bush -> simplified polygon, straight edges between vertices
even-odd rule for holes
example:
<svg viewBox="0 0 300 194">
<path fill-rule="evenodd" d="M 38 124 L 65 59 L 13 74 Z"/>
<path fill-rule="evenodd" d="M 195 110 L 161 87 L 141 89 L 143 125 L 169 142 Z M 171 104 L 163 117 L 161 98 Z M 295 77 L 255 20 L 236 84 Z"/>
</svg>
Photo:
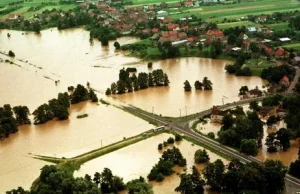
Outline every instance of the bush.
<svg viewBox="0 0 300 194">
<path fill-rule="evenodd" d="M 164 175 L 161 173 L 157 174 L 155 181 L 156 180 L 158 182 L 162 182 L 164 179 Z"/>
<path fill-rule="evenodd" d="M 164 148 L 165 147 L 169 145 L 168 144 L 165 140 L 163 143 Z"/>
<path fill-rule="evenodd" d="M 215 139 L 215 134 L 213 132 L 209 132 L 207 135 L 209 138 L 214 139 Z"/>
<path fill-rule="evenodd" d="M 175 137 L 175 141 L 178 141 L 176 142 L 181 141 L 182 141 L 182 136 L 178 134 L 176 134 Z"/>
<path fill-rule="evenodd" d="M 152 62 L 148 62 L 148 68 L 152 68 L 153 64 Z"/>
<path fill-rule="evenodd" d="M 194 160 L 196 164 L 205 163 L 209 161 L 210 159 L 208 154 L 206 150 L 204 149 L 202 150 L 200 149 L 196 151 L 194 155 Z"/>
<path fill-rule="evenodd" d="M 161 143 L 159 144 L 158 145 L 158 150 L 162 150 L 163 148 L 163 144 Z"/>
<path fill-rule="evenodd" d="M 169 137 L 167 141 L 169 145 L 170 144 L 174 144 L 174 138 L 173 137 Z"/>
<path fill-rule="evenodd" d="M 11 57 L 15 57 L 14 51 L 13 53 L 11 50 L 8 52 L 8 55 Z"/>
</svg>

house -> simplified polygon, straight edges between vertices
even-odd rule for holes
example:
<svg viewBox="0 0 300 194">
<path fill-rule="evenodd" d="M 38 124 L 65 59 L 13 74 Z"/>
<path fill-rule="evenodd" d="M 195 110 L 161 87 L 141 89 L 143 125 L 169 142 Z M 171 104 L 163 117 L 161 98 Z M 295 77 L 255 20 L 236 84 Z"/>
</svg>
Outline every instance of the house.
<svg viewBox="0 0 300 194">
<path fill-rule="evenodd" d="M 299 56 L 295 56 L 297 57 L 294 57 L 293 62 L 294 65 L 299 65 L 300 63 L 300 57 Z"/>
<path fill-rule="evenodd" d="M 288 55 L 288 52 L 281 48 L 278 48 L 275 52 L 275 56 L 279 58 L 280 58 L 284 57 Z"/>
<path fill-rule="evenodd" d="M 260 15 L 262 16 L 258 16 L 256 20 L 256 22 L 263 22 L 267 21 L 268 16 L 266 15 Z"/>
<path fill-rule="evenodd" d="M 248 32 L 253 33 L 257 31 L 256 27 L 249 27 L 247 28 Z"/>
<path fill-rule="evenodd" d="M 170 23 L 172 24 L 168 24 L 167 27 L 169 31 L 178 30 L 179 30 L 179 25 L 177 24 Z"/>
<path fill-rule="evenodd" d="M 194 5 L 195 4 L 191 1 L 185 1 L 184 4 L 185 7 L 193 7 Z"/>
<path fill-rule="evenodd" d="M 158 28 L 154 28 L 150 31 L 153 33 L 158 33 L 159 31 L 159 29 Z"/>
<path fill-rule="evenodd" d="M 276 111 L 277 115 L 281 118 L 285 118 L 287 116 L 288 112 L 288 110 L 286 109 L 278 108 Z"/>
<path fill-rule="evenodd" d="M 160 10 L 162 11 L 159 11 L 156 13 L 157 17 L 164 17 L 168 16 L 168 12 L 166 11 Z"/>
<path fill-rule="evenodd" d="M 187 38 L 187 34 L 184 32 L 180 32 L 179 34 L 178 32 L 178 37 L 182 40 Z"/>
<path fill-rule="evenodd" d="M 161 10 L 162 9 L 164 9 L 168 8 L 168 4 L 166 2 L 162 2 L 160 5 Z"/>
<path fill-rule="evenodd" d="M 284 38 L 279 38 L 279 41 L 283 43 L 290 42 L 291 42 L 291 39 L 286 37 Z"/>
<path fill-rule="evenodd" d="M 18 14 L 10 14 L 8 17 L 9 20 L 15 20 L 19 18 L 22 18 L 23 17 L 21 13 L 16 13 Z"/>
<path fill-rule="evenodd" d="M 224 36 L 223 32 L 222 31 L 217 29 L 218 30 L 208 30 L 206 33 L 206 35 L 214 37 L 220 37 Z"/>
<path fill-rule="evenodd" d="M 274 115 L 275 112 L 273 107 L 270 107 L 264 106 L 262 107 L 261 107 L 258 114 L 263 118 L 269 116 Z"/>
<path fill-rule="evenodd" d="M 224 111 L 220 111 L 217 106 L 213 106 L 211 113 L 211 122 L 218 122 L 220 123 L 225 115 L 226 115 L 226 112 Z"/>
<path fill-rule="evenodd" d="M 285 87 L 288 87 L 290 85 L 290 81 L 288 77 L 286 76 L 284 76 L 279 82 L 279 84 Z"/>
<path fill-rule="evenodd" d="M 173 6 L 173 8 L 181 8 L 182 7 L 181 3 L 177 2 L 179 3 L 174 3 Z"/>
</svg>

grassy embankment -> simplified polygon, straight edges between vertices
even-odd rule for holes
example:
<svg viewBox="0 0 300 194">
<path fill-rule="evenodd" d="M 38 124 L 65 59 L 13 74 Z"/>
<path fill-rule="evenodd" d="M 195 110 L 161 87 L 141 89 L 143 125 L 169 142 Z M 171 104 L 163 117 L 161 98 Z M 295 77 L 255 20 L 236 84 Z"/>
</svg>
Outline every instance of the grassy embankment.
<svg viewBox="0 0 300 194">
<path fill-rule="evenodd" d="M 46 10 L 51 10 L 53 9 L 65 11 L 72 9 L 73 9 L 78 5 L 74 4 L 59 4 L 59 0 L 34 0 L 31 2 L 25 2 L 21 4 L 17 4 L 17 6 L 22 6 L 22 7 L 14 11 L 7 14 L 1 15 L 0 14 L 0 18 L 6 19 L 7 17 L 8 19 L 9 14 L 20 13 L 22 13 L 24 17 L 24 19 L 31 19 L 35 16 L 33 15 L 39 14 Z M 13 0 L 1 0 L 0 5 L 0 6 L 3 5 L 7 5 L 7 3 L 14 2 Z M 38 7 L 38 6 L 42 6 L 41 8 L 41 9 L 34 11 L 29 11 L 27 10 L 31 7 Z M 52 3 L 56 5 L 42 5 L 42 3 Z M 3 10 L 9 8 L 6 6 L 5 7 L 0 10 Z"/>
<path fill-rule="evenodd" d="M 249 67 L 251 69 L 253 77 L 254 76 L 260 76 L 264 68 L 265 69 L 269 67 L 271 67 L 277 64 L 270 62 L 266 60 L 258 59 L 259 60 L 253 59 L 250 60 L 246 61 L 246 63 L 242 66 L 245 67 Z"/>
</svg>

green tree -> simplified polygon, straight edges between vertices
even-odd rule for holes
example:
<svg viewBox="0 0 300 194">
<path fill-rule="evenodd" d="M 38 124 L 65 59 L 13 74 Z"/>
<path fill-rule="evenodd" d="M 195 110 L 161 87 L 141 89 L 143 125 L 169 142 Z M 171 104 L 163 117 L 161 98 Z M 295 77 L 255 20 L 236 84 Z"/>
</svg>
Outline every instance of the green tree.
<svg viewBox="0 0 300 194">
<path fill-rule="evenodd" d="M 93 89 L 90 89 L 89 92 L 89 97 L 92 102 L 98 102 L 98 98 Z"/>
<path fill-rule="evenodd" d="M 202 149 L 198 149 L 195 153 L 194 156 L 194 160 L 196 164 L 204 163 L 209 162 L 210 158 L 206 150 L 207 149 L 200 150 Z"/>
<path fill-rule="evenodd" d="M 13 189 L 9 191 L 6 192 L 6 194 L 30 194 L 30 192 L 25 190 L 21 187 L 16 188 L 18 189 Z"/>
<path fill-rule="evenodd" d="M 189 81 L 186 80 L 184 83 L 184 90 L 187 91 L 191 91 L 191 86 L 189 82 Z"/>
<path fill-rule="evenodd" d="M 19 125 L 26 124 L 30 124 L 31 122 L 29 118 L 30 112 L 28 107 L 26 106 L 17 106 L 13 107 L 14 114 L 16 115 L 16 120 L 18 124 Z"/>
<path fill-rule="evenodd" d="M 69 114 L 68 109 L 69 108 L 59 103 L 60 102 L 56 99 L 51 99 L 53 100 L 49 100 L 49 106 L 51 111 L 53 115 L 53 117 L 55 117 L 59 119 L 59 120 L 63 120 L 68 119 Z"/>
<path fill-rule="evenodd" d="M 285 188 L 285 180 L 284 180 L 287 170 L 287 168 L 283 165 L 281 161 L 277 160 L 266 160 L 264 163 L 264 174 L 266 182 L 265 186 L 266 188 L 266 193 L 271 193 L 278 194 L 282 193 Z"/>
<path fill-rule="evenodd" d="M 176 134 L 175 137 L 175 141 L 182 141 L 182 136 L 178 134 Z"/>
<path fill-rule="evenodd" d="M 117 92 L 117 85 L 114 81 L 111 85 L 111 92 L 112 94 L 116 94 Z"/>
<path fill-rule="evenodd" d="M 205 181 L 202 179 L 200 174 L 195 166 L 193 166 L 192 169 L 192 174 L 181 174 L 180 177 L 180 182 L 179 186 L 175 188 L 175 191 L 184 194 L 200 194 L 204 193 L 204 189 Z"/>
<path fill-rule="evenodd" d="M 237 39 L 236 35 L 232 33 L 232 34 L 229 35 L 227 40 L 227 44 L 232 45 L 234 45 L 235 44 Z"/>
<path fill-rule="evenodd" d="M 88 99 L 89 99 L 89 95 L 88 95 L 89 93 L 87 89 L 83 86 L 79 84 L 78 84 L 71 96 L 71 103 L 74 104 L 84 101 Z"/>
<path fill-rule="evenodd" d="M 240 148 L 240 150 L 241 152 L 246 154 L 249 155 L 256 156 L 258 152 L 258 148 L 257 145 L 256 140 L 252 139 L 242 139 L 240 145 L 241 143 Z"/>
<path fill-rule="evenodd" d="M 126 85 L 124 81 L 123 80 L 119 80 L 118 82 L 117 80 L 117 93 L 120 94 L 124 94 L 126 91 Z"/>
<path fill-rule="evenodd" d="M 221 125 L 221 127 L 222 125 L 221 130 L 226 130 L 230 129 L 233 125 L 235 121 L 235 119 L 234 119 L 232 114 L 225 114 L 223 118 L 222 117 Z"/>
<path fill-rule="evenodd" d="M 158 150 L 162 150 L 163 149 L 163 145 L 164 144 L 160 143 L 158 145 Z"/>
<path fill-rule="evenodd" d="M 204 89 L 205 90 L 212 90 L 212 85 L 213 85 L 211 81 L 206 77 L 205 76 L 202 82 Z"/>
<path fill-rule="evenodd" d="M 120 43 L 116 41 L 115 43 L 114 41 L 114 46 L 116 50 L 117 48 L 117 50 L 121 48 L 121 47 Z"/>
<path fill-rule="evenodd" d="M 106 95 L 110 95 L 112 93 L 110 88 L 107 88 L 106 92 L 105 93 Z"/>
<path fill-rule="evenodd" d="M 154 78 L 152 73 L 149 73 L 148 76 L 149 82 L 148 80 L 149 86 L 150 87 L 154 87 L 154 84 L 153 80 Z"/>
<path fill-rule="evenodd" d="M 170 82 L 166 73 L 164 75 L 164 84 L 162 85 L 167 86 L 168 86 Z"/>
<path fill-rule="evenodd" d="M 249 91 L 248 86 L 242 86 L 239 90 L 239 95 L 247 95 L 245 94 Z"/>
<path fill-rule="evenodd" d="M 135 179 L 130 181 L 126 184 L 128 192 L 128 194 L 154 194 L 152 187 L 152 185 L 146 182 L 145 181 L 143 177 L 138 178 L 140 179 Z"/>
<path fill-rule="evenodd" d="M 196 80 L 194 85 L 196 90 L 202 90 L 203 84 L 201 82 L 197 80 L 197 82 Z"/>
<path fill-rule="evenodd" d="M 220 190 L 221 188 L 222 183 L 224 175 L 225 167 L 223 163 L 220 159 L 218 159 L 213 163 L 208 163 L 206 166 L 203 171 L 204 178 L 206 179 L 206 184 L 210 186 L 211 189 L 216 190 Z"/>
<path fill-rule="evenodd" d="M 261 106 L 259 106 L 257 101 L 251 101 L 249 104 L 249 109 L 253 110 L 254 111 L 259 111 L 260 107 Z"/>
<path fill-rule="evenodd" d="M 153 81 L 155 86 L 163 86 L 165 82 L 164 82 L 165 80 L 164 73 L 162 69 L 156 69 L 158 70 L 153 70 L 152 75 L 153 73 Z"/>
<path fill-rule="evenodd" d="M 272 153 L 273 152 L 277 152 L 277 146 L 279 143 L 279 142 L 274 140 L 276 140 L 276 133 L 274 132 L 270 132 L 272 133 L 269 133 L 266 139 L 266 141 L 265 145 L 267 145 L 267 151 Z"/>
<path fill-rule="evenodd" d="M 143 72 L 142 72 L 138 74 L 137 83 L 138 81 L 139 89 L 145 89 L 149 87 L 148 83 L 149 77 L 148 79 L 148 74 Z"/>
<path fill-rule="evenodd" d="M 104 46 L 108 46 L 109 42 L 108 36 L 104 36 L 106 35 L 102 36 L 100 40 L 103 47 Z"/>
<path fill-rule="evenodd" d="M 9 49 L 8 55 L 11 57 L 15 57 L 15 53 L 10 50 Z"/>
<path fill-rule="evenodd" d="M 42 124 L 47 122 L 48 121 L 53 119 L 54 117 L 54 115 L 49 105 L 47 104 L 42 104 L 44 105 L 40 105 L 33 113 L 34 117 L 34 124 Z"/>
<path fill-rule="evenodd" d="M 293 176 L 298 178 L 299 180 L 300 178 L 300 147 L 298 151 L 298 156 L 297 160 L 294 161 L 290 164 L 288 173 Z"/>
<path fill-rule="evenodd" d="M 173 137 L 169 137 L 167 141 L 169 145 L 170 144 L 174 144 L 175 141 Z"/>
<path fill-rule="evenodd" d="M 291 133 L 288 129 L 284 128 L 280 128 L 276 133 L 276 138 L 279 142 L 280 147 L 285 151 L 289 148 L 290 148 L 290 145 Z"/>
</svg>

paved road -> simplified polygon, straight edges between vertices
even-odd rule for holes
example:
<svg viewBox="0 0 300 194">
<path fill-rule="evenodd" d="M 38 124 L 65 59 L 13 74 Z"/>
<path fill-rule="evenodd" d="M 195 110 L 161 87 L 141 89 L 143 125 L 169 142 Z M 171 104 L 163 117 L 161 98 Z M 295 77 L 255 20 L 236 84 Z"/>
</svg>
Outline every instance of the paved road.
<svg viewBox="0 0 300 194">
<path fill-rule="evenodd" d="M 143 117 L 148 119 L 159 123 L 159 124 L 169 126 L 171 129 L 180 134 L 184 134 L 184 135 L 192 138 L 212 148 L 221 152 L 226 155 L 230 156 L 230 157 L 239 159 L 241 162 L 245 163 L 252 162 L 256 162 L 260 163 L 262 162 L 254 157 L 242 154 L 235 150 L 229 147 L 223 145 L 213 140 L 199 134 L 193 131 L 189 126 L 189 124 L 182 126 L 179 124 L 175 122 L 171 122 L 164 120 L 164 118 L 136 108 L 131 106 L 124 106 L 123 108 L 129 112 L 140 115 Z M 285 179 L 286 181 L 286 185 L 288 185 L 293 188 L 300 189 L 300 180 L 291 176 L 287 174 Z M 249 100 L 246 100 L 242 102 L 238 102 L 221 106 L 219 107 L 222 109 L 228 108 L 232 106 L 240 105 L 244 104 L 249 103 Z M 210 110 L 206 110 L 196 114 L 199 116 L 204 116 L 210 113 Z M 254 100 L 260 100 L 263 98 L 259 98 L 257 99 L 251 99 Z M 297 193 L 296 192 L 292 191 L 294 192 L 288 192 L 291 193 Z"/>
<path fill-rule="evenodd" d="M 293 89 L 295 88 L 295 84 L 297 83 L 300 76 L 300 69 L 296 69 L 296 74 L 293 81 L 291 83 L 287 91 L 285 92 L 288 93 L 293 93 Z"/>
</svg>

